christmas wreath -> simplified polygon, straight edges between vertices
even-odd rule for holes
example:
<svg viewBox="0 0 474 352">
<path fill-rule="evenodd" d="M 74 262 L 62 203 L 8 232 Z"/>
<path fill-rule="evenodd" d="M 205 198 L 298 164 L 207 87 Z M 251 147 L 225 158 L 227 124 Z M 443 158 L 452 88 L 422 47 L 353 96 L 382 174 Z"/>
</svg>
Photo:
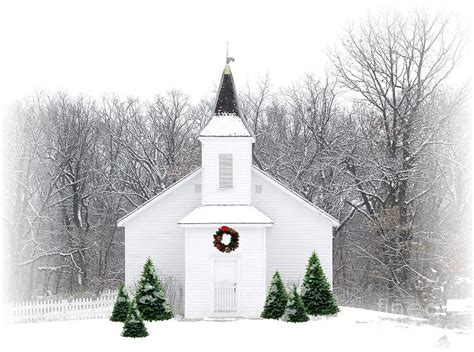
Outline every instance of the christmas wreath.
<svg viewBox="0 0 474 352">
<path fill-rule="evenodd" d="M 214 238 L 213 245 L 220 251 L 224 253 L 229 253 L 239 247 L 239 236 L 238 232 L 231 228 L 227 226 L 221 226 L 216 232 L 213 236 Z M 230 235 L 230 242 L 227 244 L 222 243 L 223 235 L 226 234 Z"/>
</svg>

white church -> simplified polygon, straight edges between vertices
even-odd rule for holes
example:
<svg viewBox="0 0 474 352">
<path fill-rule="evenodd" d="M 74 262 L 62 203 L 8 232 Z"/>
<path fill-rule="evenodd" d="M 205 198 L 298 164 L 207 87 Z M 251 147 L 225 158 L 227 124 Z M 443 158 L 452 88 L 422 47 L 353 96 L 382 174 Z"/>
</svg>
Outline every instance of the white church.
<svg viewBox="0 0 474 352">
<path fill-rule="evenodd" d="M 252 150 L 255 137 L 241 116 L 233 76 L 227 59 L 218 90 L 213 116 L 199 137 L 202 147 L 202 166 L 119 220 L 118 227 L 125 227 L 125 279 L 127 287 L 135 287 L 147 256 L 152 259 L 161 275 L 172 277 L 184 286 L 184 319 L 196 319 L 210 317 L 237 317 L 254 318 L 259 316 L 263 308 L 267 290 L 273 273 L 278 270 L 285 282 L 301 283 L 309 256 L 314 249 L 317 253 L 328 280 L 332 283 L 332 229 L 339 224 L 336 219 L 282 184 L 263 171 L 252 165 Z M 238 247 L 233 246 L 230 251 L 229 237 L 226 233 L 216 247 L 215 234 L 222 226 L 230 228 L 238 234 Z"/>
</svg>

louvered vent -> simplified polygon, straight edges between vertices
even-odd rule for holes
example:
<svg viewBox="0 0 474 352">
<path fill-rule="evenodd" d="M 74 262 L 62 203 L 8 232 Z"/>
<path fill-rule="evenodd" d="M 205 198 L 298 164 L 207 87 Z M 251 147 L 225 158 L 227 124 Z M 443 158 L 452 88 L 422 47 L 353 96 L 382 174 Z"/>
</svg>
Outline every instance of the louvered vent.
<svg viewBox="0 0 474 352">
<path fill-rule="evenodd" d="M 233 189 L 233 165 L 232 154 L 219 154 L 219 189 Z"/>
</svg>

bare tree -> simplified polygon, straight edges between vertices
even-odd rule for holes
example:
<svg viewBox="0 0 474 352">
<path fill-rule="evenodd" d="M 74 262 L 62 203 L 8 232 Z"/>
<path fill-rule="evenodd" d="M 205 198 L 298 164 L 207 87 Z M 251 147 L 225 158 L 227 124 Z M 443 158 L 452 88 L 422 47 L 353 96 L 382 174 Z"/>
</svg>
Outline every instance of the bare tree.
<svg viewBox="0 0 474 352">
<path fill-rule="evenodd" d="M 355 117 L 349 133 L 353 141 L 352 149 L 347 152 L 344 162 L 344 169 L 352 179 L 352 186 L 359 194 L 357 204 L 349 200 L 349 204 L 367 220 L 369 232 L 375 232 L 381 245 L 369 250 L 361 246 L 360 253 L 381 267 L 375 278 L 386 282 L 387 296 L 413 299 L 418 280 L 430 281 L 434 280 L 421 272 L 417 266 L 414 253 L 425 248 L 413 248 L 424 229 L 419 228 L 417 205 L 427 200 L 440 182 L 439 175 L 428 174 L 427 160 L 435 157 L 442 146 L 452 143 L 444 132 L 445 128 L 455 109 L 465 97 L 460 91 L 441 104 L 437 103 L 444 88 L 443 84 L 458 62 L 463 38 L 453 31 L 449 20 L 438 17 L 431 19 L 424 13 L 417 13 L 407 18 L 389 14 L 376 18 L 370 18 L 358 27 L 349 29 L 340 49 L 333 54 L 332 60 L 342 83 L 356 95 L 356 103 L 352 112 Z"/>
</svg>

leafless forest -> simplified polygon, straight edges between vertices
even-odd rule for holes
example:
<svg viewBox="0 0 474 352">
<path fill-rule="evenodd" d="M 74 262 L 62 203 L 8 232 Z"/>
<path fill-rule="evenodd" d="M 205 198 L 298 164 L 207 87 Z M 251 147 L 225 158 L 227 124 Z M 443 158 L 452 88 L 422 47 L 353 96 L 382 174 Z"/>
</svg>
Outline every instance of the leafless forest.
<svg viewBox="0 0 474 352">
<path fill-rule="evenodd" d="M 245 118 L 257 136 L 253 154 L 255 164 L 340 220 L 341 224 L 334 232 L 334 288 L 340 304 L 380 309 L 381 301 L 391 309 L 396 304 L 404 313 L 423 315 L 428 306 L 442 306 L 447 298 L 470 295 L 466 278 L 471 276 L 471 251 L 470 129 L 468 76 L 465 82 L 450 84 L 450 78 L 462 56 L 465 38 L 454 20 L 417 13 L 406 17 L 387 15 L 367 19 L 348 28 L 344 37 L 328 51 L 328 71 L 324 78 L 309 74 L 288 87 L 272 87 L 270 75 L 246 88 L 240 81 L 240 104 Z M 14 300 L 29 299 L 39 296 L 93 293 L 117 286 L 123 279 L 124 256 L 123 233 L 115 227 L 118 219 L 200 165 L 200 148 L 197 136 L 211 114 L 213 101 L 204 99 L 195 105 L 183 91 L 174 90 L 146 102 L 137 98 L 122 99 L 110 94 L 100 98 L 70 95 L 60 92 L 27 98 L 18 103 L 4 123 L 11 136 L 6 147 L 6 202 L 4 220 L 9 238 L 9 297 Z"/>
</svg>

